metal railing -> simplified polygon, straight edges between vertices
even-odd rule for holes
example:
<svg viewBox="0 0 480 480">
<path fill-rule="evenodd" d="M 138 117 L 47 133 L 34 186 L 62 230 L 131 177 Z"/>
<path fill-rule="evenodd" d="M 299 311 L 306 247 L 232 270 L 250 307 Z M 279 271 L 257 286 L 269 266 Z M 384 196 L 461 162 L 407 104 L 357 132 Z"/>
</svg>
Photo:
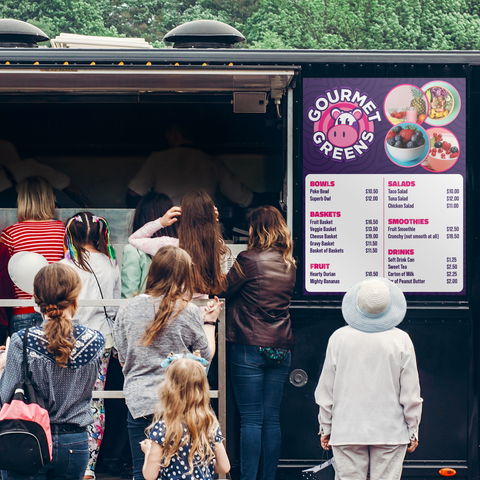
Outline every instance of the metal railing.
<svg viewBox="0 0 480 480">
<path fill-rule="evenodd" d="M 218 399 L 218 418 L 224 438 L 226 435 L 226 350 L 225 327 L 225 304 L 224 304 L 219 316 L 217 324 L 217 330 L 218 334 L 217 338 L 216 353 L 218 360 L 218 390 L 210 390 L 210 398 Z M 96 300 L 78 300 L 78 307 L 121 306 L 126 300 L 124 299 L 100 299 Z M 33 299 L 0 299 L 0 307 L 24 307 L 35 306 Z M 103 391 L 92 391 L 92 398 L 120 399 L 125 398 L 122 390 L 105 390 Z M 199 306 L 207 304 L 208 300 L 204 299 L 200 300 L 192 300 L 191 302 Z"/>
</svg>

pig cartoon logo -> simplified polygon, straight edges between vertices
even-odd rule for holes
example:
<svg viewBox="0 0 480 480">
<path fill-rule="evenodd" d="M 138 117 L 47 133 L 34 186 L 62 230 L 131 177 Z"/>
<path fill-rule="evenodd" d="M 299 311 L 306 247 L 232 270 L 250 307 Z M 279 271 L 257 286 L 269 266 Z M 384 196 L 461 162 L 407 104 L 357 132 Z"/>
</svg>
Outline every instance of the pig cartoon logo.
<svg viewBox="0 0 480 480">
<path fill-rule="evenodd" d="M 350 147 L 356 143 L 359 137 L 359 125 L 358 121 L 362 118 L 363 114 L 362 110 L 358 108 L 353 109 L 349 111 L 343 111 L 338 108 L 333 108 L 330 112 L 331 117 L 335 120 L 334 125 L 328 130 L 327 135 L 328 140 L 333 146 L 345 148 Z"/>
</svg>

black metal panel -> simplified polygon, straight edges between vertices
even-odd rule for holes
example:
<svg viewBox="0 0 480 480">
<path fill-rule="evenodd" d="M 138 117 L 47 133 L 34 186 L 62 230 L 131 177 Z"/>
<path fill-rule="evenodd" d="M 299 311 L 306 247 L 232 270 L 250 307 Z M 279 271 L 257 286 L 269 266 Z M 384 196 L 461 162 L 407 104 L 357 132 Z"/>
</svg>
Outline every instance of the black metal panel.
<svg viewBox="0 0 480 480">
<path fill-rule="evenodd" d="M 471 330 L 467 310 L 443 310 L 411 309 L 400 327 L 410 335 L 415 346 L 424 405 L 424 410 L 420 431 L 420 444 L 416 452 L 406 456 L 406 467 L 410 475 L 438 474 L 437 466 L 460 465 L 464 470 L 467 465 L 469 414 L 469 376 L 470 352 L 468 348 Z M 294 333 L 297 343 L 292 356 L 292 369 L 303 369 L 308 375 L 308 383 L 303 387 L 295 387 L 289 382 L 285 385 L 284 396 L 281 411 L 282 435 L 282 447 L 281 466 L 290 470 L 292 459 L 304 466 L 318 464 L 323 452 L 319 449 L 318 428 L 318 408 L 314 400 L 314 393 L 323 364 L 327 343 L 330 335 L 344 324 L 340 309 L 292 309 Z M 419 470 L 418 461 L 423 467 Z"/>
<path fill-rule="evenodd" d="M 438 64 L 442 65 L 467 63 L 480 64 L 480 51 L 399 51 L 391 50 L 387 51 L 309 50 L 254 50 L 234 48 L 236 49 L 152 49 L 145 50 L 127 49 L 102 49 L 98 50 L 74 49 L 0 49 L 0 63 L 7 61 L 14 63 L 53 62 L 62 63 L 66 61 L 84 63 L 94 61 L 98 63 L 117 63 L 121 61 L 126 63 L 139 64 L 150 62 L 154 64 L 172 64 L 176 62 L 197 64 L 207 62 L 222 64 L 233 62 L 235 64 L 272 65 L 327 64 L 374 64 L 380 70 L 382 65 L 395 64 L 407 64 L 417 66 L 421 65 Z"/>
</svg>

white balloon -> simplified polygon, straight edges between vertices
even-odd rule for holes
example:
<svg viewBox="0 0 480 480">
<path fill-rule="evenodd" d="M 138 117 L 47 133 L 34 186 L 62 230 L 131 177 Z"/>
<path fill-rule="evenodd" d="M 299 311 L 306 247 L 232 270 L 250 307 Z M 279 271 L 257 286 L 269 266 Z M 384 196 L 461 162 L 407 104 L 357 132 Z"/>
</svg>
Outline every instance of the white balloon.
<svg viewBox="0 0 480 480">
<path fill-rule="evenodd" d="M 33 290 L 34 278 L 40 269 L 48 265 L 46 258 L 39 254 L 31 252 L 18 252 L 11 257 L 8 264 L 8 272 L 14 284 L 21 290 L 30 294 L 33 294 Z"/>
</svg>

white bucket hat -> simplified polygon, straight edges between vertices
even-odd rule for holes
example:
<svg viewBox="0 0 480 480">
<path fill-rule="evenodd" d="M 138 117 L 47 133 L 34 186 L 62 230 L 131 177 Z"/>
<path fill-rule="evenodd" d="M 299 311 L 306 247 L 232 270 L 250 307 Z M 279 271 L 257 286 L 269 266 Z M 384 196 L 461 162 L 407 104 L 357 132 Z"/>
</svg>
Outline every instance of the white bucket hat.
<svg viewBox="0 0 480 480">
<path fill-rule="evenodd" d="M 375 278 L 361 281 L 350 288 L 344 296 L 342 304 L 342 313 L 345 320 L 349 325 L 358 330 L 369 333 L 380 332 L 388 330 L 396 326 L 402 322 L 406 313 L 406 301 L 403 292 L 393 283 L 387 279 L 383 278 Z"/>
</svg>

